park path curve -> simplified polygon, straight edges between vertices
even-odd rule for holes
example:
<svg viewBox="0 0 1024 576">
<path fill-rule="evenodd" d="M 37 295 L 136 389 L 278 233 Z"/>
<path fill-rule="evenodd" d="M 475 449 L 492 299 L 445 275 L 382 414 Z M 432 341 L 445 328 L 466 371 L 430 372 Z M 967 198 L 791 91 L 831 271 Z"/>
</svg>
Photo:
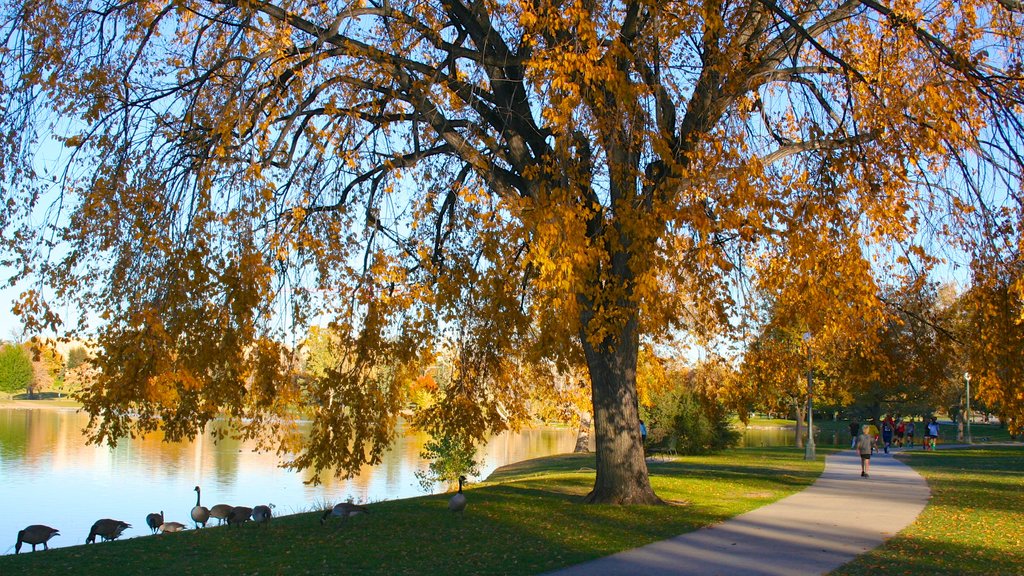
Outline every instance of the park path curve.
<svg viewBox="0 0 1024 576">
<path fill-rule="evenodd" d="M 633 575 L 656 576 L 801 576 L 827 573 L 872 549 L 913 522 L 928 502 L 930 491 L 924 479 L 910 467 L 887 454 L 876 453 L 871 460 L 870 478 L 861 478 L 859 457 L 854 451 L 848 450 L 827 456 L 824 471 L 815 483 L 799 493 L 718 524 L 662 541 L 549 573 L 549 576 L 622 576 Z"/>
</svg>

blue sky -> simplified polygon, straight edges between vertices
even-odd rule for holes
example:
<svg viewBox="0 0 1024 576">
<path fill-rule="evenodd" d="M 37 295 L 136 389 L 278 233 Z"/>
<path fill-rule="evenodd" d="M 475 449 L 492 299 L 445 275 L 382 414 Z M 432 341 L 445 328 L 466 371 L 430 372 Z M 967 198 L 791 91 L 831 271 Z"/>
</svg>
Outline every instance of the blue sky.
<svg viewBox="0 0 1024 576">
<path fill-rule="evenodd" d="M 7 280 L 11 274 L 10 270 L 6 268 L 0 268 L 0 277 L 3 281 L 0 290 L 0 340 L 11 340 L 20 335 L 22 326 L 20 321 L 16 318 L 11 310 L 13 304 L 20 290 L 17 288 L 8 287 Z"/>
</svg>

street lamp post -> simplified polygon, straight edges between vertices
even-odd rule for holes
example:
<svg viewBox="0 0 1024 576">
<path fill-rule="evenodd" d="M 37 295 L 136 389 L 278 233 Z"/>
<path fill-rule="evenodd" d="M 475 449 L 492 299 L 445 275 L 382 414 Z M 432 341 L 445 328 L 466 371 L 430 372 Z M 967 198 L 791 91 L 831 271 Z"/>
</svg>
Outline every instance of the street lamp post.
<svg viewBox="0 0 1024 576">
<path fill-rule="evenodd" d="M 970 387 L 970 381 L 971 377 L 969 373 L 965 371 L 964 376 L 966 387 L 966 416 L 967 436 L 967 440 L 969 444 L 973 443 L 971 432 L 971 428 Z"/>
<path fill-rule="evenodd" d="M 805 445 L 805 460 L 812 460 L 816 459 L 816 452 L 813 434 L 813 371 L 811 363 L 811 357 L 810 340 L 812 336 L 810 332 L 803 333 L 803 340 L 807 348 L 807 388 L 808 400 L 807 404 L 808 418 L 808 432 L 807 441 Z"/>
</svg>

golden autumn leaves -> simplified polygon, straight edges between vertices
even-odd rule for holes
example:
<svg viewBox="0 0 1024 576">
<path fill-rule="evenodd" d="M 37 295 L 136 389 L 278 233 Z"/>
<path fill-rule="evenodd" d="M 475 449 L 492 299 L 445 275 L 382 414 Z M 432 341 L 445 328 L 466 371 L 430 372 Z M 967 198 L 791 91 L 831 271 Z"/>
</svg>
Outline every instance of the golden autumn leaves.
<svg viewBox="0 0 1024 576">
<path fill-rule="evenodd" d="M 518 357 L 576 359 L 587 348 L 591 377 L 610 382 L 593 400 L 616 408 L 615 416 L 597 420 L 599 442 L 632 427 L 639 345 L 685 335 L 706 343 L 730 341 L 765 297 L 827 339 L 883 322 L 886 312 L 877 295 L 884 283 L 909 283 L 936 260 L 921 231 L 973 247 L 984 189 L 974 165 L 985 164 L 1019 195 L 1019 103 L 1021 18 L 990 2 L 936 3 L 925 8 L 909 2 L 503 2 L 215 2 L 180 0 L 80 6 L 72 1 L 25 5 L 5 25 L 31 49 L 6 58 L 5 95 L 42 93 L 77 125 L 63 144 L 76 150 L 58 194 L 64 202 L 40 233 L 29 209 L 19 215 L 25 245 L 57 237 L 65 255 L 39 272 L 64 298 L 104 319 L 98 330 L 110 353 L 102 384 L 90 398 L 90 411 L 120 422 L 111 432 L 130 431 L 130 414 L 159 415 L 188 435 L 220 409 L 258 425 L 269 411 L 282 418 L 295 398 L 316 398 L 316 432 L 297 461 L 301 466 L 355 465 L 389 440 L 400 396 L 377 364 L 409 364 L 421 353 L 457 341 L 468 370 L 430 420 L 478 436 L 507 425 L 525 410 L 514 373 Z M 297 341 L 317 322 L 331 324 L 345 339 L 352 359 L 332 377 L 305 381 L 291 377 Z M 26 200 L 34 181 L 26 175 L 6 196 Z M 47 307 L 30 299 L 25 310 L 53 325 Z M 1019 213 L 1013 212 L 1006 237 L 1019 241 Z M 42 98 L 20 118 L 44 118 Z M 4 158 L 29 153 L 8 142 Z"/>
</svg>

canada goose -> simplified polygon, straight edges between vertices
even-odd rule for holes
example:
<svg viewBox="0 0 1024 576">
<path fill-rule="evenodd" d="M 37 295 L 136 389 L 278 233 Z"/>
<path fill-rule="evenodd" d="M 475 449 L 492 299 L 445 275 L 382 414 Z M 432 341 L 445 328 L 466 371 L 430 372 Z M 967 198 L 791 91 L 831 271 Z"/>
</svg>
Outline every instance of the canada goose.
<svg viewBox="0 0 1024 576">
<path fill-rule="evenodd" d="M 86 544 L 94 543 L 96 536 L 100 536 L 103 540 L 108 541 L 118 538 L 124 530 L 131 527 L 131 525 L 122 521 L 110 519 L 102 519 L 95 522 L 92 526 L 89 535 L 86 540 Z"/>
<path fill-rule="evenodd" d="M 201 494 L 201 490 L 199 486 L 195 486 L 194 490 L 197 494 L 197 499 L 196 504 L 191 511 L 191 518 L 195 523 L 197 529 L 201 523 L 204 529 L 211 515 L 211 511 L 207 508 L 200 505 Z"/>
<path fill-rule="evenodd" d="M 331 509 L 325 511 L 322 516 L 320 522 L 323 526 L 327 519 L 332 516 L 339 517 L 343 520 L 362 513 L 369 513 L 370 511 L 367 507 L 355 504 L 351 502 L 343 502 L 336 505 Z"/>
<path fill-rule="evenodd" d="M 48 550 L 47 542 L 54 536 L 59 535 L 59 530 L 43 525 L 31 525 L 18 532 L 15 548 L 15 553 L 18 554 L 23 543 L 32 545 L 32 551 L 34 552 L 38 544 L 44 545 L 44 550 Z"/>
<path fill-rule="evenodd" d="M 253 511 L 251 508 L 243 506 L 238 506 L 231 509 L 231 510 L 227 517 L 227 522 L 229 526 L 234 524 L 241 525 L 248 521 Z"/>
<path fill-rule="evenodd" d="M 218 525 L 223 524 L 227 520 L 228 516 L 233 508 L 233 506 L 225 504 L 217 504 L 209 509 L 210 516 L 218 520 Z"/>
<path fill-rule="evenodd" d="M 466 497 L 463 493 L 463 484 L 466 479 L 464 476 L 459 476 L 459 488 L 458 493 L 451 497 L 448 504 L 449 511 L 458 512 L 463 512 L 466 507 L 467 501 Z"/>
<path fill-rule="evenodd" d="M 158 513 L 151 513 L 146 516 L 146 522 L 149 527 L 154 535 L 159 529 L 161 524 L 163 524 L 164 516 L 163 510 Z"/>
<path fill-rule="evenodd" d="M 170 533 L 183 531 L 187 528 L 184 524 L 177 522 L 166 522 L 161 524 L 159 528 L 161 533 Z"/>
<path fill-rule="evenodd" d="M 260 524 L 269 522 L 272 517 L 272 509 L 276 507 L 272 503 L 268 505 L 258 505 L 253 508 L 251 515 L 252 520 Z"/>
</svg>

